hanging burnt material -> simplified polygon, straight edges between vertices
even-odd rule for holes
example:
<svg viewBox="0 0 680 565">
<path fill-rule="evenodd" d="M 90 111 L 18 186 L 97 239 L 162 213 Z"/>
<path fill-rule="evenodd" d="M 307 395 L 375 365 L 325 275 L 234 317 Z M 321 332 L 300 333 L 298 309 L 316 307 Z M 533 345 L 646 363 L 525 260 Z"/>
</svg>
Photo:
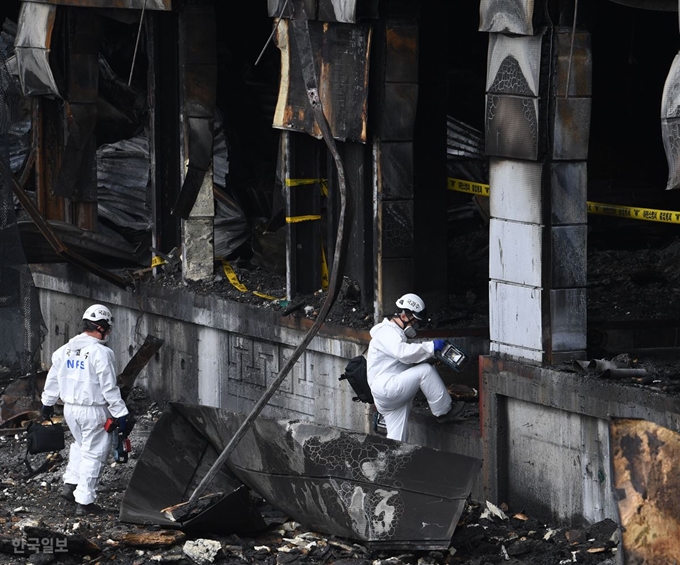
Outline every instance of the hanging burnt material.
<svg viewBox="0 0 680 565">
<path fill-rule="evenodd" d="M 665 82 L 662 96 L 661 111 L 662 138 L 669 168 L 669 175 L 666 190 L 680 188 L 680 70 L 680 53 L 675 56 Z M 676 10 L 679 4 L 674 1 Z"/>
<path fill-rule="evenodd" d="M 23 92 L 27 96 L 37 96 L 42 95 L 60 97 L 59 89 L 50 65 L 50 58 L 52 43 L 52 35 L 55 25 L 57 10 L 56 6 L 43 5 L 31 2 L 22 2 L 18 22 L 18 26 L 15 45 L 18 71 Z"/>
<path fill-rule="evenodd" d="M 15 212 L 13 193 L 14 180 L 10 166 L 9 155 L 11 139 L 10 131 L 18 118 L 18 110 L 21 94 L 19 85 L 7 70 L 4 57 L 0 54 L 0 231 L 1 235 L 0 240 L 0 365 L 19 370 L 23 375 L 34 372 L 34 358 L 42 343 L 47 331 L 41 312 L 38 296 L 20 239 Z"/>
<path fill-rule="evenodd" d="M 478 459 L 391 440 L 386 438 L 308 422 L 259 418 L 253 422 L 226 462 L 231 472 L 270 503 L 300 523 L 312 526 L 318 531 L 358 540 L 380 548 L 447 549 L 481 465 Z M 153 485 L 168 484 L 176 503 L 185 492 L 188 481 L 204 474 L 200 470 L 194 474 L 190 465 L 203 466 L 205 462 L 184 453 L 206 443 L 220 452 L 240 426 L 247 416 L 212 407 L 172 403 L 166 416 L 156 425 L 141 457 L 124 498 L 121 519 L 129 519 L 131 505 L 146 507 L 145 519 L 152 515 L 150 508 L 163 509 L 163 502 L 171 499 Z M 212 492 L 220 491 L 224 486 L 214 482 L 209 485 Z"/>
<path fill-rule="evenodd" d="M 648 421 L 635 419 L 614 419 L 610 424 L 610 439 L 614 480 L 614 486 L 622 529 L 622 542 L 624 553 L 624 563 L 647 563 L 652 564 L 675 563 L 680 552 L 680 477 L 673 463 L 680 458 L 680 433 Z"/>
<path fill-rule="evenodd" d="M 67 9 L 65 16 L 68 51 L 68 63 L 66 75 L 66 109 L 67 137 L 61 164 L 53 189 L 54 194 L 87 202 L 96 202 L 97 196 L 96 190 L 95 155 L 96 148 L 94 135 L 97 119 L 97 106 L 99 67 L 98 56 L 100 40 L 100 17 L 92 10 Z"/>
<path fill-rule="evenodd" d="M 309 21 L 309 32 L 319 80 L 319 94 L 334 139 L 356 141 L 365 143 L 367 139 L 367 110 L 369 54 L 371 39 L 371 27 L 366 24 L 349 25 L 326 24 L 316 21 Z M 298 47 L 289 30 L 288 20 L 282 20 L 277 26 L 276 41 L 281 53 L 281 80 L 278 100 L 274 116 L 273 127 L 307 133 L 318 138 L 323 137 L 307 102 L 307 92 L 299 63 Z"/>
<path fill-rule="evenodd" d="M 216 31 L 214 10 L 187 6 L 180 13 L 180 27 L 183 35 L 180 51 L 181 68 L 184 74 L 183 89 L 183 109 L 186 119 L 186 130 L 188 153 L 188 166 L 182 187 L 173 208 L 172 214 L 183 219 L 188 219 L 203 184 L 206 174 L 210 168 L 213 154 L 214 121 L 216 104 L 217 67 L 216 62 Z"/>
</svg>

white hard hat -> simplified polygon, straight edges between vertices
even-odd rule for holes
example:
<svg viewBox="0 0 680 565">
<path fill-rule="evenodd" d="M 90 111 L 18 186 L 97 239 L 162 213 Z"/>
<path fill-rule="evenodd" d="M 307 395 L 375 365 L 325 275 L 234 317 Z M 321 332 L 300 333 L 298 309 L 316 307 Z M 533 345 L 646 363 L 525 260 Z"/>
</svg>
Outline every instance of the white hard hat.
<svg viewBox="0 0 680 565">
<path fill-rule="evenodd" d="M 426 308 L 424 302 L 418 295 L 411 293 L 406 293 L 396 301 L 397 308 L 408 310 L 413 313 L 414 317 L 422 321 L 425 317 Z"/>
<path fill-rule="evenodd" d="M 105 321 L 109 326 L 113 326 L 114 319 L 110 311 L 106 306 L 99 304 L 94 304 L 87 308 L 83 315 L 82 319 L 87 320 L 92 322 Z"/>
</svg>

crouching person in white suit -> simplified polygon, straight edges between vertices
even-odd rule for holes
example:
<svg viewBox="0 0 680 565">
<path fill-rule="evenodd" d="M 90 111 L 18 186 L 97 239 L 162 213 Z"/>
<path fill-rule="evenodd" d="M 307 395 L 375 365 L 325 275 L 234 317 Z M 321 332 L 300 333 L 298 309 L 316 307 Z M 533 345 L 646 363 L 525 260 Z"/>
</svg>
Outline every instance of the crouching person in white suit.
<svg viewBox="0 0 680 565">
<path fill-rule="evenodd" d="M 390 319 L 386 318 L 370 330 L 371 339 L 367 355 L 367 375 L 377 411 L 384 417 L 388 438 L 408 442 L 408 423 L 414 397 L 420 389 L 427 399 L 430 410 L 440 423 L 463 420 L 464 402 L 453 403 L 445 385 L 435 368 L 425 361 L 446 345 L 443 339 L 418 343 L 408 343 L 415 336 L 419 321 L 426 319 L 425 304 L 419 296 L 408 292 L 395 302 L 400 312 Z"/>
</svg>

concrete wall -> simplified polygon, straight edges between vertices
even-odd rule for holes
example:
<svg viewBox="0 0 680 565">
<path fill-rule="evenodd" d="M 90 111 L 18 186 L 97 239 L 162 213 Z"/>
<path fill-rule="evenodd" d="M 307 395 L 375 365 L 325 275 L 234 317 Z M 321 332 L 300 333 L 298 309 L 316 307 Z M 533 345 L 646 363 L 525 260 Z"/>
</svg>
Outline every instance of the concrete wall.
<svg viewBox="0 0 680 565">
<path fill-rule="evenodd" d="M 483 478 L 486 499 L 497 503 L 506 502 L 513 508 L 524 508 L 526 513 L 569 524 L 593 523 L 606 518 L 618 521 L 613 485 L 609 426 L 610 418 L 636 418 L 648 420 L 675 431 L 680 430 L 680 402 L 640 388 L 625 387 L 618 383 L 582 377 L 575 373 L 553 370 L 485 356 L 481 361 L 483 400 L 482 432 L 484 451 Z"/>
<path fill-rule="evenodd" d="M 41 353 L 41 360 L 47 369 L 53 351 L 77 334 L 82 312 L 92 303 L 101 302 L 110 307 L 115 319 L 114 331 L 109 344 L 116 354 L 120 373 L 149 333 L 166 341 L 137 379 L 137 384 L 147 389 L 161 406 L 170 400 L 214 406 L 247 413 L 275 378 L 311 324 L 310 320 L 283 318 L 273 309 L 252 306 L 162 285 L 143 285 L 136 291 L 125 292 L 92 276 L 85 275 L 63 265 L 32 265 L 35 283 L 39 290 L 41 307 L 48 331 Z M 338 326 L 329 328 L 324 325 L 263 411 L 263 416 L 316 421 L 372 434 L 373 407 L 352 401 L 353 392 L 348 384 L 339 380 L 348 359 L 363 352 L 369 338 L 368 333 Z M 414 411 L 411 431 L 413 443 L 476 457 L 481 457 L 481 438 L 477 421 L 465 425 L 438 426 L 427 409 Z M 454 340 L 474 356 L 488 351 L 488 340 L 461 338 Z M 482 484 L 479 480 L 472 495 L 476 500 L 483 496 Z"/>
</svg>

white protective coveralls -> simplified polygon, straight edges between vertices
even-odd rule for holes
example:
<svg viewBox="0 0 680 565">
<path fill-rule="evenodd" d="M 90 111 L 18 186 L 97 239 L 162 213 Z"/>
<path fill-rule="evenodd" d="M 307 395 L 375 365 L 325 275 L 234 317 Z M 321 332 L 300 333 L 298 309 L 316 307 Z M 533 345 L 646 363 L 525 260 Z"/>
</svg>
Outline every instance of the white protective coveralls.
<svg viewBox="0 0 680 565">
<path fill-rule="evenodd" d="M 446 414 L 451 406 L 451 398 L 444 383 L 435 368 L 424 361 L 434 355 L 434 342 L 409 343 L 402 329 L 394 322 L 386 318 L 370 330 L 371 339 L 367 355 L 367 379 L 373 395 L 376 408 L 384 416 L 388 438 L 407 442 L 408 432 L 408 422 L 413 400 L 419 389 L 423 391 L 433 415 L 438 416 Z"/>
<path fill-rule="evenodd" d="M 112 434 L 105 431 L 104 424 L 109 416 L 116 418 L 129 414 L 117 384 L 115 365 L 115 354 L 98 339 L 83 333 L 74 337 L 66 344 L 55 351 L 52 356 L 52 365 L 48 373 L 41 400 L 44 405 L 53 406 L 60 397 L 64 403 L 64 416 L 74 439 L 70 448 L 68 464 L 63 477 L 65 483 L 77 485 L 73 494 L 77 504 L 86 505 L 95 502 L 97 484 L 112 448 Z"/>
</svg>

